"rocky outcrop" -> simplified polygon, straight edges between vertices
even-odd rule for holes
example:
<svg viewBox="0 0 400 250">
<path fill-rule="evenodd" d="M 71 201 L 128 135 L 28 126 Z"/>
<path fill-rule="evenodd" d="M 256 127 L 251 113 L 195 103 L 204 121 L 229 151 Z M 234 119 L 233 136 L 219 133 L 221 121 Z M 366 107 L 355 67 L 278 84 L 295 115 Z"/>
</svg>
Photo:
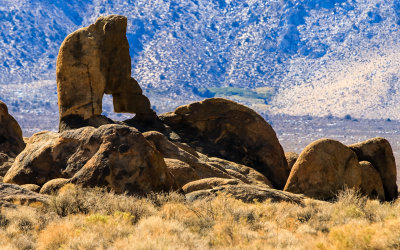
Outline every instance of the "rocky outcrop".
<svg viewBox="0 0 400 250">
<path fill-rule="evenodd" d="M 33 135 L 29 140 L 26 148 L 16 159 L 12 167 L 4 177 L 4 182 L 19 184 L 36 184 L 40 186 L 51 180 L 58 178 L 70 179 L 71 183 L 92 187 L 97 186 L 104 186 L 118 193 L 140 193 L 154 191 L 166 191 L 178 189 L 166 166 L 162 156 L 135 128 L 119 125 L 104 125 L 98 128 L 88 127 L 66 131 L 62 133 L 44 132 Z"/>
<path fill-rule="evenodd" d="M 23 205 L 40 206 L 48 202 L 48 197 L 29 190 L 20 186 L 12 184 L 0 183 L 0 208 L 4 206 L 5 207 L 14 207 L 17 205 Z"/>
<path fill-rule="evenodd" d="M 397 198 L 398 194 L 398 188 L 396 183 L 397 175 L 396 165 L 395 160 L 392 149 L 390 143 L 386 139 L 377 137 L 369 140 L 348 146 L 357 154 L 359 161 L 366 161 L 371 162 L 373 166 L 379 173 L 381 177 L 385 193 L 385 198 L 387 201 L 391 201 Z"/>
<path fill-rule="evenodd" d="M 286 161 L 287 159 L 289 169 L 293 169 L 292 168 L 297 160 L 299 156 L 299 154 L 292 152 L 286 152 L 285 155 Z"/>
<path fill-rule="evenodd" d="M 56 178 L 58 179 L 54 179 L 47 182 L 40 188 L 39 192 L 42 194 L 54 194 L 58 192 L 62 187 L 71 182 L 71 180 L 70 179 L 60 178 Z"/>
<path fill-rule="evenodd" d="M 334 197 L 337 192 L 345 187 L 359 189 L 362 181 L 362 173 L 357 156 L 353 151 L 338 141 L 327 139 L 320 139 L 307 146 L 301 153 L 293 167 L 284 189 L 286 191 L 305 195 L 312 198 L 323 199 L 330 199 Z"/>
<path fill-rule="evenodd" d="M 182 187 L 186 184 L 194 181 L 209 178 L 232 179 L 237 180 L 243 183 L 251 184 L 266 187 L 272 187 L 271 183 L 264 175 L 249 167 L 229 161 L 213 157 L 208 157 L 205 155 L 182 143 L 169 141 L 165 135 L 155 131 L 144 132 L 143 135 L 164 157 L 168 169 L 174 177 L 178 185 Z"/>
<path fill-rule="evenodd" d="M 361 167 L 362 181 L 360 187 L 360 193 L 374 199 L 378 199 L 382 201 L 385 201 L 385 194 L 381 178 L 379 173 L 373 166 L 370 162 L 366 161 L 361 161 L 359 163 Z"/>
<path fill-rule="evenodd" d="M 251 167 L 266 176 L 272 183 L 275 188 L 282 189 L 286 182 L 289 173 L 289 169 L 281 146 L 273 129 L 262 117 L 252 110 L 235 102 L 220 98 L 213 98 L 179 107 L 175 111 L 161 115 L 160 119 L 169 126 L 182 138 L 181 141 L 187 143 L 197 151 L 207 155 L 225 159 Z"/>
<path fill-rule="evenodd" d="M 156 118 L 155 113 L 151 109 L 149 100 L 143 95 L 140 86 L 131 76 L 131 59 L 129 53 L 129 45 L 126 36 L 127 18 L 123 16 L 112 15 L 105 17 L 100 17 L 94 24 L 78 30 L 67 36 L 61 46 L 57 60 L 57 78 L 58 100 L 60 115 L 60 130 L 81 127 L 89 125 L 99 126 L 108 122 L 106 118 L 100 116 L 102 112 L 102 100 L 104 94 L 112 94 L 115 112 L 136 113 L 136 119 L 143 120 L 151 120 Z"/>
<path fill-rule="evenodd" d="M 187 193 L 185 196 L 188 201 L 193 201 L 198 199 L 213 198 L 220 194 L 226 194 L 243 201 L 248 203 L 255 202 L 262 202 L 266 200 L 270 200 L 272 202 L 289 202 L 298 204 L 303 205 L 305 200 L 303 196 L 270 188 L 264 187 L 254 186 L 256 185 L 240 184 L 236 185 L 228 184 L 226 185 L 218 186 L 208 189 L 204 189 Z"/>
<path fill-rule="evenodd" d="M 8 109 L 5 103 L 0 101 L 0 176 L 4 176 L 4 175 L 8 170 L 10 168 L 15 157 L 24 149 L 25 145 L 22 134 L 22 130 L 16 120 L 8 113 Z"/>
</svg>

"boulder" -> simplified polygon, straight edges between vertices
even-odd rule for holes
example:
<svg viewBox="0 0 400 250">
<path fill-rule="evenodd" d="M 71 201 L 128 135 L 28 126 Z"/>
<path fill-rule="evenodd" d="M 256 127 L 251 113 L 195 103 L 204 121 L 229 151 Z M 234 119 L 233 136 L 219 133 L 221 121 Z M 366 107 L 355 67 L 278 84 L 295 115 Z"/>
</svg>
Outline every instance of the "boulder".
<svg viewBox="0 0 400 250">
<path fill-rule="evenodd" d="M 13 162 L 14 162 L 14 158 L 12 158 L 6 154 L 2 153 L 0 153 L 0 176 L 4 176 L 6 173 L 11 167 Z"/>
<path fill-rule="evenodd" d="M 383 186 L 381 178 L 379 173 L 373 166 L 370 162 L 366 161 L 359 162 L 361 168 L 362 180 L 360 188 L 361 195 L 362 194 L 374 199 L 378 199 L 381 201 L 385 201 L 385 195 Z"/>
<path fill-rule="evenodd" d="M 94 24 L 76 31 L 66 37 L 60 48 L 57 63 L 56 73 L 57 79 L 58 100 L 60 115 L 60 130 L 82 127 L 86 124 L 97 126 L 103 125 L 108 120 L 101 116 L 103 94 L 113 94 L 114 111 L 120 112 L 136 113 L 136 119 L 150 120 L 156 118 L 155 112 L 151 109 L 149 100 L 143 95 L 140 87 L 136 80 L 131 77 L 131 61 L 128 41 L 126 36 L 127 18 L 119 15 L 112 15 L 98 18 Z"/>
<path fill-rule="evenodd" d="M 0 183 L 0 207 L 4 206 L 7 207 L 14 207 L 17 205 L 21 205 L 40 206 L 48 202 L 48 197 L 29 190 L 20 186 L 13 184 Z"/>
<path fill-rule="evenodd" d="M 39 186 L 35 184 L 25 184 L 20 186 L 22 187 L 29 190 L 34 192 L 39 193 L 40 190 L 40 186 Z"/>
<path fill-rule="evenodd" d="M 361 161 L 366 161 L 371 162 L 373 166 L 379 173 L 381 177 L 385 193 L 385 197 L 386 201 L 392 201 L 396 199 L 398 195 L 398 188 L 396 183 L 397 177 L 397 172 L 395 160 L 392 149 L 390 143 L 386 139 L 377 137 L 366 141 L 355 144 L 350 145 L 349 148 L 353 150 L 356 154 L 360 162 Z"/>
<path fill-rule="evenodd" d="M 8 112 L 8 108 L 4 102 L 0 101 L 0 153 L 2 153 L 2 156 L 0 156 L 0 166 L 7 162 L 4 158 L 3 154 L 10 158 L 14 158 L 24 149 L 25 145 L 22 134 L 22 130 L 17 122 Z"/>
<path fill-rule="evenodd" d="M 60 189 L 67 184 L 70 183 L 70 179 L 60 178 L 56 178 L 58 179 L 54 179 L 47 182 L 38 190 L 40 190 L 39 193 L 44 194 L 48 194 L 48 195 L 57 193 L 59 189 Z"/>
<path fill-rule="evenodd" d="M 217 186 L 210 189 L 204 189 L 192 192 L 185 194 L 187 201 L 194 201 L 200 199 L 211 199 L 215 197 L 219 194 L 225 194 L 248 203 L 256 202 L 262 202 L 266 200 L 270 200 L 272 202 L 289 202 L 301 205 L 304 205 L 305 200 L 303 196 L 270 188 L 255 186 L 256 185 L 240 184 L 235 185 L 227 184 L 228 185 Z"/>
<path fill-rule="evenodd" d="M 143 134 L 146 139 L 164 156 L 167 167 L 174 177 L 180 187 L 183 187 L 186 183 L 197 180 L 207 178 L 214 178 L 237 179 L 244 183 L 259 185 L 259 186 L 272 187 L 271 182 L 263 175 L 250 167 L 214 157 L 208 157 L 185 144 L 171 141 L 164 135 L 155 131 L 144 132 Z"/>
<path fill-rule="evenodd" d="M 195 181 L 200 179 L 199 175 L 196 172 L 190 165 L 186 163 L 176 159 L 164 158 L 165 162 L 168 169 L 174 178 L 176 182 L 179 187 L 182 187 L 189 182 Z"/>
<path fill-rule="evenodd" d="M 248 166 L 253 168 L 268 178 L 276 188 L 283 189 L 289 174 L 289 169 L 284 154 L 283 150 L 272 127 L 259 115 L 254 111 L 244 106 L 232 101 L 220 98 L 211 98 L 206 100 L 179 107 L 175 111 L 161 115 L 160 119 L 169 126 L 178 134 L 182 141 L 188 144 L 197 151 L 210 156 L 221 158 Z"/>
<path fill-rule="evenodd" d="M 346 187 L 359 189 L 362 181 L 361 168 L 356 154 L 350 149 L 341 143 L 337 141 L 329 139 L 320 139 L 310 144 L 302 151 L 292 169 L 284 190 L 293 193 L 303 194 L 309 197 L 320 199 L 329 199 L 334 198 L 338 191 Z"/>
<path fill-rule="evenodd" d="M 70 179 L 71 183 L 92 187 L 97 186 L 104 186 L 118 193 L 141 193 L 155 191 L 168 191 L 177 189 L 175 182 L 168 171 L 162 156 L 135 128 L 121 125 L 104 125 L 98 128 L 88 127 L 66 131 L 62 133 L 47 132 L 37 133 L 29 139 L 27 147 L 16 159 L 11 168 L 4 177 L 4 182 L 9 183 L 23 184 L 32 183 L 41 186 L 51 180 L 58 178 Z"/>
<path fill-rule="evenodd" d="M 289 169 L 293 169 L 292 168 L 297 160 L 299 156 L 299 154 L 292 152 L 286 152 L 285 155 L 286 161 L 287 159 Z"/>
<path fill-rule="evenodd" d="M 190 182 L 183 186 L 182 189 L 185 193 L 190 193 L 195 191 L 202 190 L 212 189 L 212 188 L 221 186 L 226 185 L 236 185 L 240 183 L 240 181 L 238 180 L 233 179 L 217 178 L 204 178 L 206 179 L 202 179 Z"/>
</svg>

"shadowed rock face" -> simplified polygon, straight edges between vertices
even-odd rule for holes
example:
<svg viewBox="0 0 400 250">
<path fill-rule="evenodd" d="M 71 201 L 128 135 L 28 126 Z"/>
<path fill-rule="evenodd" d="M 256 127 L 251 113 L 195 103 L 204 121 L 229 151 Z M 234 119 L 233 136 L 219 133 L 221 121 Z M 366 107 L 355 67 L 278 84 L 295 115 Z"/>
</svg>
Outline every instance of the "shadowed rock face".
<svg viewBox="0 0 400 250">
<path fill-rule="evenodd" d="M 25 144 L 23 140 L 22 131 L 19 125 L 15 119 L 8 113 L 8 109 L 5 103 L 0 101 L 0 153 L 4 154 L 11 158 L 15 158 L 24 148 Z M 1 161 L 2 161 L 0 158 L 0 165 L 2 164 Z M 5 157 L 0 157 L 1 159 Z"/>
<path fill-rule="evenodd" d="M 282 189 L 285 184 L 289 174 L 289 168 L 286 161 L 283 150 L 272 127 L 259 115 L 254 111 L 246 107 L 235 102 L 220 98 L 213 98 L 179 107 L 175 111 L 160 115 L 160 119 L 174 130 L 182 139 L 196 150 L 209 156 L 213 156 L 225 159 L 245 165 L 254 169 L 266 176 L 272 183 L 275 188 Z"/>
<path fill-rule="evenodd" d="M 131 59 L 129 53 L 129 45 L 126 36 L 127 18 L 123 16 L 112 15 L 105 17 L 100 17 L 94 24 L 78 30 L 67 36 L 60 48 L 57 60 L 57 75 L 58 101 L 60 113 L 60 130 L 88 125 L 102 125 L 107 123 L 107 120 L 100 123 L 92 122 L 93 118 L 101 115 L 103 94 L 112 94 L 115 112 L 135 113 L 138 120 L 151 120 L 156 118 L 155 113 L 151 110 L 149 100 L 144 96 L 138 83 L 131 76 Z"/>
</svg>

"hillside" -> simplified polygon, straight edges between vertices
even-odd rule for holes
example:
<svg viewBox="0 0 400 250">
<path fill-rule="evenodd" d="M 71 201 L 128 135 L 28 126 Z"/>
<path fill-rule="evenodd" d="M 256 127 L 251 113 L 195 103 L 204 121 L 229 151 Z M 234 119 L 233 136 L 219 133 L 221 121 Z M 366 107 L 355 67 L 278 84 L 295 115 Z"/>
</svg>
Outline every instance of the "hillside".
<svg viewBox="0 0 400 250">
<path fill-rule="evenodd" d="M 202 98 L 198 93 L 198 88 L 240 88 L 252 90 L 259 87 L 270 87 L 272 96 L 265 100 L 270 106 L 258 105 L 258 110 L 295 115 L 323 116 L 328 114 L 343 117 L 347 114 L 359 118 L 381 118 L 400 119 L 396 106 L 399 101 L 399 53 L 396 49 L 400 40 L 400 2 L 396 0 L 386 1 L 366 1 L 338 0 L 322 1 L 314 0 L 292 1 L 230 1 L 222 0 L 209 2 L 201 0 L 160 2 L 156 1 L 50 1 L 46 0 L 24 1 L 2 1 L 0 3 L 0 59 L 2 63 L 0 84 L 9 91 L 1 90 L 0 99 L 31 103 L 39 100 L 21 99 L 14 93 L 13 84 L 23 84 L 31 86 L 37 81 L 54 80 L 55 64 L 59 46 L 67 34 L 94 21 L 98 16 L 116 13 L 128 16 L 128 38 L 131 48 L 133 76 L 137 79 L 159 112 L 171 109 L 190 100 L 197 100 Z M 54 103 L 54 90 L 43 89 L 47 98 L 39 101 Z M 249 105 L 259 102 L 254 99 L 230 97 Z M 36 113 L 45 113 L 46 105 L 38 105 Z M 16 117 L 24 111 L 13 104 Z"/>
</svg>

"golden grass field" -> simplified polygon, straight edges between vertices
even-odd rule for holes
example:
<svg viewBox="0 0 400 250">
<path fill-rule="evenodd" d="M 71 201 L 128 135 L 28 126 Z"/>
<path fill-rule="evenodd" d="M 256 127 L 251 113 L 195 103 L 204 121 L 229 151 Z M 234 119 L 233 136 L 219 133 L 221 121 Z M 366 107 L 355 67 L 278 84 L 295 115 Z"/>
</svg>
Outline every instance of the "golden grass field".
<svg viewBox="0 0 400 250">
<path fill-rule="evenodd" d="M 339 194 L 336 202 L 332 203 L 308 200 L 304 206 L 287 203 L 257 202 L 249 204 L 221 194 L 213 200 L 200 200 L 193 202 L 186 202 L 183 196 L 177 193 L 163 194 L 152 194 L 144 198 L 132 197 L 110 193 L 100 189 L 84 189 L 68 184 L 46 205 L 37 207 L 3 208 L 0 215 L 0 249 L 400 249 L 400 200 L 393 203 L 382 203 L 362 197 L 352 190 L 345 190 Z"/>
</svg>

